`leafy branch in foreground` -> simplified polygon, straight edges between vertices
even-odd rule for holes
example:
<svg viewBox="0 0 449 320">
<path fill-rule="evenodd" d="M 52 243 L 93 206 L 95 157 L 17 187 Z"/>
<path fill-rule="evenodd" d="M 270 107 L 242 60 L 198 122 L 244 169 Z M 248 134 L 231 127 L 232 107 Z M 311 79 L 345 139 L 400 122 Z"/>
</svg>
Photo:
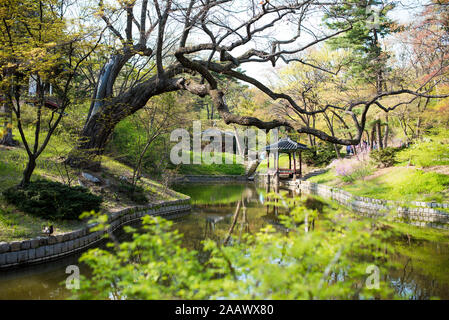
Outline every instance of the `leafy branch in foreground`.
<svg viewBox="0 0 449 320">
<path fill-rule="evenodd" d="M 356 220 L 342 211 L 320 213 L 318 209 L 312 210 L 305 207 L 300 199 L 281 199 L 276 203 L 284 203 L 291 211 L 280 219 L 288 232 L 278 232 L 270 225 L 254 235 L 246 235 L 243 242 L 233 241 L 231 247 L 209 240 L 205 241 L 203 250 L 208 253 L 207 261 L 201 262 L 196 251 L 182 247 L 182 236 L 173 227 L 173 223 L 158 217 L 144 216 L 141 233 L 130 227 L 125 227 L 125 231 L 132 234 L 132 241 L 109 243 L 107 249 L 94 249 L 84 254 L 80 260 L 88 265 L 92 271 L 91 277 L 81 277 L 81 290 L 74 292 L 73 298 L 86 299 L 296 299 L 364 299 L 393 297 L 392 290 L 380 279 L 379 289 L 370 289 L 366 284 L 368 266 L 373 265 L 379 266 L 381 275 L 385 275 L 385 248 L 389 247 L 384 240 L 388 233 L 366 220 Z"/>
</svg>

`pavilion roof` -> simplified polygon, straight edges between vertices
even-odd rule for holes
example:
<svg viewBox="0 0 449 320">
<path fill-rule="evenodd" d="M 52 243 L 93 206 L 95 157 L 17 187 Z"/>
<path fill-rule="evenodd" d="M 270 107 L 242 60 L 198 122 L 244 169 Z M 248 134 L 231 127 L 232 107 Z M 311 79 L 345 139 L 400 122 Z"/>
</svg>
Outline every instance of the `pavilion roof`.
<svg viewBox="0 0 449 320">
<path fill-rule="evenodd" d="M 299 150 L 305 150 L 310 149 L 305 145 L 294 141 L 287 137 L 288 138 L 283 138 L 281 139 L 277 142 L 270 145 L 266 146 L 266 151 L 271 151 L 288 152 L 286 153 L 291 152 Z"/>
</svg>

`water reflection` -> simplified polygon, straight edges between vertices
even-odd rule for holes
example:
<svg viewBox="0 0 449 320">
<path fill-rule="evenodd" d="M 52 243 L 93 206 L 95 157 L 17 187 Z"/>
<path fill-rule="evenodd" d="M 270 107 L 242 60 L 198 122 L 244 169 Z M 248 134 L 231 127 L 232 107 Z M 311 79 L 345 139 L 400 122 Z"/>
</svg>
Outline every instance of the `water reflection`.
<svg viewBox="0 0 449 320">
<path fill-rule="evenodd" d="M 208 258 L 201 249 L 203 240 L 210 239 L 230 245 L 235 241 L 240 241 L 245 233 L 253 234 L 268 224 L 273 225 L 279 232 L 289 232 L 279 221 L 279 216 L 287 212 L 283 205 L 273 206 L 270 202 L 265 189 L 260 188 L 253 184 L 236 184 L 234 185 L 182 185 L 173 187 L 178 191 L 191 196 L 193 207 L 191 213 L 181 217 L 174 218 L 174 227 L 184 234 L 183 246 L 200 251 L 199 260 L 204 261 Z M 389 260 L 395 262 L 395 267 L 391 268 L 387 275 L 381 275 L 402 297 L 410 299 L 428 299 L 434 297 L 449 299 L 449 243 L 411 240 L 402 239 L 392 239 L 395 252 L 389 255 Z M 74 264 L 80 266 L 81 274 L 88 276 L 88 269 L 78 263 L 79 254 L 45 264 L 37 265 L 10 271 L 0 271 L 0 299 L 66 299 L 69 295 L 69 291 L 65 289 L 64 282 L 67 276 L 65 272 L 66 266 Z M 321 227 L 319 219 L 315 222 L 311 221 L 304 225 L 305 230 L 312 230 L 313 225 L 317 228 Z M 340 281 L 345 278 L 343 274 L 333 274 L 335 281 Z M 127 237 L 119 234 L 120 241 L 126 241 Z M 286 193 L 287 198 L 293 195 Z"/>
<path fill-rule="evenodd" d="M 279 221 L 279 215 L 287 212 L 282 205 L 269 205 L 270 199 L 267 198 L 267 190 L 257 187 L 253 184 L 241 184 L 237 185 L 200 185 L 178 186 L 175 189 L 191 196 L 194 204 L 192 214 L 176 221 L 176 226 L 185 236 L 185 246 L 201 251 L 201 240 L 210 239 L 232 245 L 232 240 L 239 241 L 244 233 L 255 233 L 268 223 L 281 232 L 289 232 Z M 390 269 L 387 275 L 380 275 L 384 280 L 389 283 L 400 296 L 409 299 L 428 299 L 436 297 L 443 299 L 449 299 L 449 272 L 449 243 L 441 243 L 404 239 L 390 239 L 394 244 L 395 252 L 388 255 L 390 262 L 394 262 L 395 266 Z M 310 221 L 304 225 L 305 230 L 309 231 L 320 227 L 320 219 Z M 343 274 L 334 274 L 336 282 L 345 278 Z M 285 196 L 293 196 L 291 192 Z"/>
</svg>

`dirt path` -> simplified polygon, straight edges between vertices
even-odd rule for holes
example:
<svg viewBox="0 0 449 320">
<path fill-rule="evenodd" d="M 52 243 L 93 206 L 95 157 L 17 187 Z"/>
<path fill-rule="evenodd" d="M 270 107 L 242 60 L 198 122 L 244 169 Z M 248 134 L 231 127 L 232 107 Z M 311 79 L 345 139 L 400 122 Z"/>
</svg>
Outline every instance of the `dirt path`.
<svg viewBox="0 0 449 320">
<path fill-rule="evenodd" d="M 377 169 L 372 175 L 366 176 L 364 180 L 371 180 L 376 178 L 382 175 L 387 174 L 395 170 L 396 167 L 387 167 L 389 168 L 385 168 Z"/>
<path fill-rule="evenodd" d="M 426 172 L 434 172 L 442 174 L 449 175 L 449 166 L 445 165 L 439 165 L 441 166 L 436 166 L 424 168 L 422 170 Z"/>
</svg>

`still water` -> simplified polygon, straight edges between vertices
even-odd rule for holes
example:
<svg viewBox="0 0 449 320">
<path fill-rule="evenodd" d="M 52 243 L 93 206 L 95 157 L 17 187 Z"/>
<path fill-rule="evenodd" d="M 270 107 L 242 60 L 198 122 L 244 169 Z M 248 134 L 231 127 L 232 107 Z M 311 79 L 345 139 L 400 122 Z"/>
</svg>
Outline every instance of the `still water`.
<svg viewBox="0 0 449 320">
<path fill-rule="evenodd" d="M 200 250 L 202 241 L 207 238 L 219 241 L 231 241 L 230 235 L 237 239 L 246 233 L 254 233 L 267 224 L 273 225 L 281 232 L 285 231 L 276 218 L 281 212 L 271 206 L 266 205 L 266 196 L 264 190 L 257 187 L 253 184 L 221 184 L 219 185 L 186 185 L 174 186 L 175 190 L 191 196 L 193 208 L 190 213 L 173 219 L 175 223 L 174 227 L 184 234 L 184 244 L 189 248 Z M 438 243 L 427 241 L 414 241 L 410 243 L 404 239 L 397 239 L 394 243 L 397 252 L 390 258 L 396 261 L 398 266 L 390 270 L 388 280 L 397 293 L 404 297 L 415 299 L 428 299 L 434 297 L 449 300 L 449 243 Z M 79 265 L 82 274 L 89 275 L 86 267 L 78 263 L 79 254 L 46 264 L 31 266 L 10 271 L 0 271 L 0 299 L 66 299 L 69 295 L 69 291 L 65 288 L 66 268 L 70 265 Z"/>
</svg>

